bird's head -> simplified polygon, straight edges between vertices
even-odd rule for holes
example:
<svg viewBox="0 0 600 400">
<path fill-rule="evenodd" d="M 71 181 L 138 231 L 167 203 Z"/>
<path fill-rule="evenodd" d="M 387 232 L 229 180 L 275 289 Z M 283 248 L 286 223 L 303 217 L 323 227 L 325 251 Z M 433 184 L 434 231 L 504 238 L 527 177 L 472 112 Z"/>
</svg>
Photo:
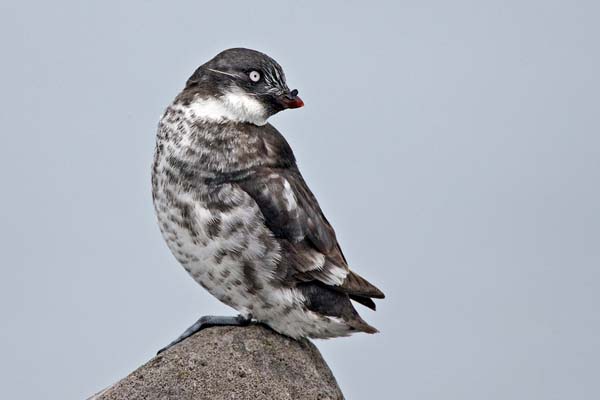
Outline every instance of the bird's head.
<svg viewBox="0 0 600 400">
<path fill-rule="evenodd" d="M 264 125 L 269 117 L 285 109 L 302 107 L 304 103 L 298 95 L 298 89 L 290 90 L 287 86 L 284 73 L 280 65 L 266 54 L 253 50 L 241 48 L 234 48 L 223 51 L 209 61 L 198 68 L 188 80 L 184 92 L 188 92 L 191 97 L 189 101 L 195 109 L 197 115 L 206 120 L 245 122 Z"/>
</svg>

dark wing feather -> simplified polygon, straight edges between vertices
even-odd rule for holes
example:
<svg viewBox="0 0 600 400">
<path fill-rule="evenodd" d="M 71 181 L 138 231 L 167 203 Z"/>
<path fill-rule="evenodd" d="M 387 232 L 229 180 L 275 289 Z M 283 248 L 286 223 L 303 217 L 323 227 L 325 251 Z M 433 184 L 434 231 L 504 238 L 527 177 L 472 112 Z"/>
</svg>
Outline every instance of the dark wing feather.
<svg viewBox="0 0 600 400">
<path fill-rule="evenodd" d="M 323 216 L 319 206 L 313 195 L 307 187 L 297 169 L 274 170 L 265 168 L 257 171 L 253 174 L 238 182 L 242 189 L 254 199 L 265 217 L 266 224 L 277 237 L 283 238 L 295 243 L 308 239 L 316 249 L 325 254 L 329 254 L 336 250 L 337 242 L 333 229 Z"/>
<path fill-rule="evenodd" d="M 262 168 L 235 182 L 254 199 L 264 216 L 266 224 L 276 237 L 286 240 L 292 246 L 287 246 L 288 254 L 297 263 L 292 263 L 295 270 L 294 276 L 301 282 L 318 281 L 324 283 L 334 290 L 350 294 L 353 299 L 371 308 L 375 307 L 369 297 L 384 298 L 383 293 L 363 278 L 349 270 L 333 229 L 325 217 L 316 199 L 310 190 L 296 167 L 282 169 Z M 345 276 L 343 282 L 335 282 L 336 277 Z"/>
</svg>

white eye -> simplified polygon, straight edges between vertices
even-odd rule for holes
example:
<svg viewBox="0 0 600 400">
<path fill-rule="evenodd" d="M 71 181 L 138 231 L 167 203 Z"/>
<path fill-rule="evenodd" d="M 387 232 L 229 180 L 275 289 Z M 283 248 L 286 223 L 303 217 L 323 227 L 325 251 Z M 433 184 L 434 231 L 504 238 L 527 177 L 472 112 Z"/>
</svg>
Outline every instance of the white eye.
<svg viewBox="0 0 600 400">
<path fill-rule="evenodd" d="M 257 82 L 260 80 L 261 76 L 259 72 L 257 71 L 252 71 L 249 73 L 249 77 L 253 82 Z"/>
</svg>

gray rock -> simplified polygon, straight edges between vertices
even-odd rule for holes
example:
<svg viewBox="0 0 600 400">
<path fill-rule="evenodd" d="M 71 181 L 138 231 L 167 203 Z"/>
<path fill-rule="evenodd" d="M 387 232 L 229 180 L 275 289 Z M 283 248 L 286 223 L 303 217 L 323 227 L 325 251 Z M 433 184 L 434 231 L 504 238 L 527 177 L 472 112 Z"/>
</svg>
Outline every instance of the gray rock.
<svg viewBox="0 0 600 400">
<path fill-rule="evenodd" d="M 226 400 L 267 400 L 289 399 L 294 400 L 336 400 L 344 398 L 333 375 L 316 347 L 308 340 L 296 341 L 278 334 L 264 326 L 252 325 L 247 327 L 214 327 L 205 329 L 152 359 L 125 378 L 91 398 L 95 400 L 124 399 L 143 399 L 147 400 L 166 399 L 190 400 L 195 399 Z"/>
</svg>

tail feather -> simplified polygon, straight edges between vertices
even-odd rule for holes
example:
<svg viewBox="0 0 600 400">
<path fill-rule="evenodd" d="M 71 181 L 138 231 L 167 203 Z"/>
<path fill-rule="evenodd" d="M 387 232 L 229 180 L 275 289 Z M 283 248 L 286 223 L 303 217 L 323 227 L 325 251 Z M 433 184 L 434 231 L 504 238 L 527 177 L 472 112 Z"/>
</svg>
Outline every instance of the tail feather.
<svg viewBox="0 0 600 400">
<path fill-rule="evenodd" d="M 346 319 L 345 321 L 348 325 L 357 330 L 365 333 L 372 334 L 379 333 L 379 331 L 374 327 L 369 324 L 365 321 L 357 314 L 357 315 L 350 319 Z"/>
<path fill-rule="evenodd" d="M 352 304 L 348 294 L 334 289 L 330 286 L 308 282 L 297 286 L 302 292 L 305 298 L 305 304 L 311 310 L 324 315 L 342 318 L 347 325 L 359 331 L 367 333 L 376 333 L 379 331 L 362 319 Z M 373 301 L 368 298 L 360 298 L 368 304 Z"/>
<path fill-rule="evenodd" d="M 364 297 L 383 299 L 385 296 L 383 292 L 353 271 L 349 271 L 349 273 L 343 283 L 339 288 L 343 291 L 349 294 Z"/>
<path fill-rule="evenodd" d="M 366 297 L 350 294 L 349 296 L 351 300 L 355 301 L 363 305 L 364 306 L 376 311 L 376 305 L 372 299 L 368 297 Z"/>
</svg>

